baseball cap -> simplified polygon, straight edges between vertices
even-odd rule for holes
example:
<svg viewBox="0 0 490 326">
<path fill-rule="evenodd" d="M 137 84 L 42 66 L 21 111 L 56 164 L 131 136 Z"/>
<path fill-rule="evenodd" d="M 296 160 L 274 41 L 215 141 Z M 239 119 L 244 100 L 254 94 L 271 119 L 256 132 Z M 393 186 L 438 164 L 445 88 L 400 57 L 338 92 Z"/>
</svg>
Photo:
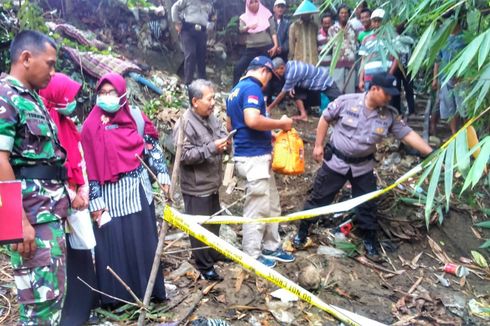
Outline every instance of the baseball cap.
<svg viewBox="0 0 490 326">
<path fill-rule="evenodd" d="M 385 15 L 385 10 L 384 10 L 380 8 L 376 8 L 372 13 L 370 19 L 379 18 L 379 19 L 383 19 Z"/>
<path fill-rule="evenodd" d="M 400 93 L 396 86 L 397 86 L 396 80 L 394 76 L 386 73 L 380 73 L 382 74 L 377 74 L 373 75 L 371 83 L 371 86 L 378 86 L 384 89 L 385 92 L 392 96 L 396 96 L 400 94 Z"/>
<path fill-rule="evenodd" d="M 280 5 L 288 6 L 287 5 L 287 4 L 285 0 L 276 0 L 274 3 L 274 7 Z"/>
<path fill-rule="evenodd" d="M 271 59 L 265 56 L 257 56 L 251 61 L 247 69 L 248 70 L 264 67 L 268 68 L 272 73 L 274 73 L 273 68 L 273 64 Z"/>
</svg>

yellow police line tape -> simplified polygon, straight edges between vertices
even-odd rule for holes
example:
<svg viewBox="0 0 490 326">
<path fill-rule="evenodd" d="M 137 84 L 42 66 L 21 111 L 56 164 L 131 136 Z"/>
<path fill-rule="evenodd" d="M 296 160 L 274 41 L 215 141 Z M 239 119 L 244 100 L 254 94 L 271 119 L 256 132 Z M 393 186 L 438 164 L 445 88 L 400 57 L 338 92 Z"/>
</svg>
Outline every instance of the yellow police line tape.
<svg viewBox="0 0 490 326">
<path fill-rule="evenodd" d="M 251 218 L 236 216 L 218 216 L 211 218 L 208 216 L 197 215 L 193 217 L 198 224 L 238 224 L 261 223 L 278 223 L 289 222 L 297 220 L 310 218 L 322 215 L 330 214 L 347 211 L 361 204 L 377 197 L 389 191 L 395 187 L 411 178 L 422 170 L 422 163 L 421 163 L 409 171 L 397 180 L 391 185 L 383 189 L 374 191 L 345 201 L 325 206 L 303 211 L 292 213 L 285 216 L 256 218 Z"/>
<path fill-rule="evenodd" d="M 287 290 L 297 296 L 301 299 L 321 309 L 348 325 L 358 326 L 363 325 L 381 326 L 385 325 L 378 322 L 326 303 L 312 293 L 303 288 L 274 270 L 264 265 L 206 229 L 196 222 L 194 216 L 182 214 L 167 205 L 164 210 L 164 219 L 184 232 L 213 248 L 225 256 L 239 264 L 244 268 L 282 288 Z"/>
</svg>

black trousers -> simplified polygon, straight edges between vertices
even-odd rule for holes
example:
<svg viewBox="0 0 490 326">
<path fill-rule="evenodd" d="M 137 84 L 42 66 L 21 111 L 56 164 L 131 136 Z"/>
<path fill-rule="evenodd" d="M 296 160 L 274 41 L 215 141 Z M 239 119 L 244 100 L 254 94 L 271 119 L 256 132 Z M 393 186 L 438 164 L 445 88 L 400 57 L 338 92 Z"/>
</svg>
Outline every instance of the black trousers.
<svg viewBox="0 0 490 326">
<path fill-rule="evenodd" d="M 187 85 L 191 83 L 194 79 L 195 70 L 197 65 L 198 78 L 206 79 L 206 68 L 205 64 L 207 48 L 207 35 L 206 31 L 198 31 L 189 27 L 187 27 L 182 29 L 180 36 L 184 52 L 184 83 Z"/>
<path fill-rule="evenodd" d="M 185 213 L 192 215 L 206 215 L 210 216 L 220 210 L 219 196 L 217 193 L 210 196 L 204 197 L 199 197 L 186 194 L 183 194 L 183 196 L 185 207 Z M 192 256 L 195 261 L 196 267 L 200 272 L 205 272 L 211 269 L 218 260 L 223 260 L 224 256 L 211 248 L 206 248 L 192 251 Z M 202 226 L 216 235 L 219 236 L 220 225 L 203 224 Z M 191 248 L 198 248 L 207 246 L 207 245 L 198 240 L 190 236 Z"/>
<path fill-rule="evenodd" d="M 336 195 L 348 180 L 352 186 L 352 194 L 354 198 L 376 190 L 376 178 L 372 171 L 357 177 L 353 177 L 351 171 L 344 175 L 338 173 L 330 169 L 324 163 L 317 173 L 311 193 L 304 206 L 304 210 L 306 210 L 328 205 L 332 203 Z M 378 227 L 376 219 L 376 203 L 372 200 L 360 205 L 356 209 L 356 223 L 359 229 L 364 230 L 376 230 Z M 304 219 L 300 221 L 300 232 L 308 232 L 310 225 L 316 222 L 318 218 Z"/>
<path fill-rule="evenodd" d="M 325 90 L 317 91 L 310 90 L 303 88 L 299 87 L 295 87 L 295 95 L 294 99 L 302 100 L 306 110 L 308 114 L 312 106 L 320 106 L 321 102 L 321 93 L 324 93 L 328 97 L 331 102 L 337 98 L 342 95 L 342 94 L 335 82 L 331 86 L 326 88 Z"/>
<path fill-rule="evenodd" d="M 243 53 L 239 60 L 236 64 L 234 68 L 233 79 L 233 85 L 236 85 L 244 73 L 250 63 L 255 57 L 260 56 L 269 56 L 267 51 L 274 46 L 271 44 L 263 47 L 251 48 L 245 48 Z"/>
<path fill-rule="evenodd" d="M 93 287 L 96 287 L 96 279 L 95 270 L 91 250 L 76 250 L 71 247 L 70 243 L 67 238 L 67 257 L 66 261 L 67 271 L 67 291 L 62 311 L 62 315 L 60 325 L 65 326 L 75 326 L 84 325 L 89 319 L 91 309 L 95 306 L 96 297 L 96 293 L 89 288 L 78 279 L 78 276 Z"/>
<path fill-rule="evenodd" d="M 413 81 L 410 75 L 404 75 L 400 69 L 397 69 L 394 75 L 397 80 L 397 89 L 401 92 L 402 87 L 402 83 L 405 91 L 405 95 L 407 102 L 408 110 L 408 114 L 412 114 L 415 113 L 415 105 L 414 98 Z M 392 105 L 397 109 L 400 114 L 402 114 L 401 109 L 401 96 L 397 95 L 392 97 Z"/>
</svg>

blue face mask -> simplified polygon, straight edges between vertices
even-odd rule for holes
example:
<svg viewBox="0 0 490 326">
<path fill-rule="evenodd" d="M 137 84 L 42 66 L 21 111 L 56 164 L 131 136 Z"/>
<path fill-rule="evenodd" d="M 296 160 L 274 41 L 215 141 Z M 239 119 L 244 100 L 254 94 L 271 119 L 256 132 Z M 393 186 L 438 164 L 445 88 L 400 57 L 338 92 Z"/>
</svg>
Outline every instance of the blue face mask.
<svg viewBox="0 0 490 326">
<path fill-rule="evenodd" d="M 70 116 L 74 111 L 76 107 L 76 99 L 75 101 L 65 104 L 67 105 L 63 108 L 56 108 L 56 111 L 62 115 L 66 116 Z"/>
<path fill-rule="evenodd" d="M 96 105 L 100 107 L 103 110 L 108 113 L 112 113 L 116 112 L 120 109 L 121 105 L 119 100 L 127 94 L 123 94 L 122 96 L 118 97 L 119 96 L 109 95 L 101 95 L 97 96 Z"/>
</svg>

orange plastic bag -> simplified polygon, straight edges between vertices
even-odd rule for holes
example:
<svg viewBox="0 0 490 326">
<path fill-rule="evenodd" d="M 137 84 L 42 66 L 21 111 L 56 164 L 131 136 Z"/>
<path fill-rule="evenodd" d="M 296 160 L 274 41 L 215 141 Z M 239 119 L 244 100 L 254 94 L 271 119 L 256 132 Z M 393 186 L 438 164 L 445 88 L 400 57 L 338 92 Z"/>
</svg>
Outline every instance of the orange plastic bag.
<svg viewBox="0 0 490 326">
<path fill-rule="evenodd" d="M 274 172 L 287 175 L 298 175 L 304 173 L 305 168 L 304 151 L 304 145 L 302 139 L 294 128 L 287 132 L 281 130 L 276 137 L 273 153 L 272 168 Z"/>
</svg>

